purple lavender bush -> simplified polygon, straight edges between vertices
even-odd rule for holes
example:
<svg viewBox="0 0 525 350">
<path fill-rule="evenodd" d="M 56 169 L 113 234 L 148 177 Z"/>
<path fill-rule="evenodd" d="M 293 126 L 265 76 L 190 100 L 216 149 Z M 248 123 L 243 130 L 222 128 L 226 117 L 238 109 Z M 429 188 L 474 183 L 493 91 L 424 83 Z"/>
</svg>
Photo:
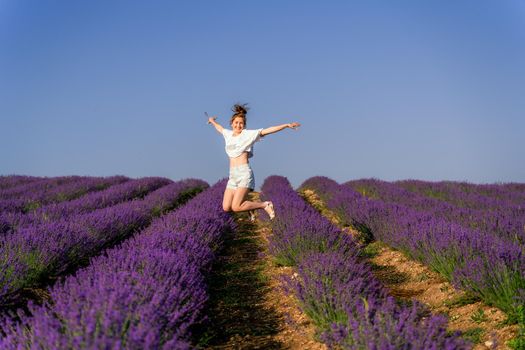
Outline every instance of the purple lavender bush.
<svg viewBox="0 0 525 350">
<path fill-rule="evenodd" d="M 303 207 L 308 206 L 291 187 L 285 178 L 273 176 L 266 179 L 262 187 L 263 195 L 274 202 L 277 217 L 271 222 L 273 233 L 270 244 L 280 247 L 283 245 L 272 241 L 285 241 L 287 250 L 294 251 L 298 270 L 297 277 L 286 279 L 289 289 L 294 292 L 302 309 L 313 321 L 321 333 L 321 339 L 325 341 L 330 348 L 365 349 L 467 349 L 472 346 L 460 338 L 458 334 L 447 334 L 446 329 L 446 320 L 440 316 L 430 316 L 423 306 L 415 302 L 410 306 L 399 304 L 393 299 L 387 296 L 387 291 L 372 274 L 370 268 L 358 255 L 359 247 L 352 239 L 343 239 L 334 244 L 327 244 L 326 236 L 337 234 L 344 237 L 350 237 L 325 220 L 315 209 L 308 210 Z M 309 236 L 299 240 L 288 239 L 302 233 Z M 303 241 L 312 241 L 307 246 Z"/>
<path fill-rule="evenodd" d="M 273 238 L 269 244 L 269 251 L 278 265 L 287 266 L 295 266 L 306 252 L 323 252 L 340 250 L 344 256 L 352 256 L 358 253 L 357 247 L 351 236 L 342 234 L 340 229 L 331 224 L 329 220 L 317 214 L 316 210 L 299 197 L 290 186 L 288 180 L 282 177 L 270 176 L 265 181 L 262 188 L 263 195 L 274 202 L 275 210 L 278 214 L 272 223 L 272 232 Z"/>
<path fill-rule="evenodd" d="M 187 198 L 188 191 L 207 186 L 202 180 L 182 180 L 160 188 L 140 200 L 134 200 L 65 219 L 22 228 L 11 235 L 0 237 L 0 251 L 2 258 L 0 262 L 0 293 L 2 304 L 17 298 L 19 291 L 23 288 L 33 287 L 44 283 L 49 276 L 61 275 L 82 264 L 90 257 L 97 254 L 101 250 L 111 246 L 148 225 L 161 208 L 172 208 L 180 202 L 181 198 Z"/>
<path fill-rule="evenodd" d="M 16 231 L 21 227 L 25 227 L 67 219 L 72 216 L 88 213 L 98 209 L 109 207 L 129 200 L 142 198 L 147 194 L 161 187 L 172 183 L 170 179 L 155 177 L 147 177 L 139 179 L 132 180 L 112 186 L 102 191 L 89 193 L 77 199 L 58 203 L 53 203 L 46 205 L 26 214 L 18 212 L 0 212 L 0 233 L 4 233 Z"/>
<path fill-rule="evenodd" d="M 320 329 L 324 331 L 329 330 L 332 323 L 343 324 L 347 322 L 350 308 L 363 298 L 367 299 L 371 297 L 382 299 L 387 298 L 387 292 L 372 274 L 370 266 L 353 257 L 348 258 L 338 252 L 329 252 L 325 253 L 311 253 L 301 260 L 298 266 L 298 278 L 290 279 L 286 282 L 294 290 L 304 312 L 314 323 Z M 353 317 L 358 317 L 356 310 L 352 310 Z"/>
<path fill-rule="evenodd" d="M 424 317 L 419 306 L 416 302 L 410 307 L 400 307 L 393 298 L 389 297 L 385 299 L 377 299 L 373 298 L 357 300 L 356 304 L 351 306 L 348 312 L 349 318 L 346 324 L 336 323 L 332 324 L 331 329 L 323 334 L 321 338 L 330 348 L 345 349 L 403 350 L 421 349 L 434 350 L 441 349 L 446 350 L 469 349 L 473 346 L 459 337 L 459 331 L 449 335 L 446 328 L 447 320 L 441 316 Z"/>
<path fill-rule="evenodd" d="M 52 187 L 52 183 L 48 183 L 40 188 L 33 188 L 36 186 L 28 186 L 29 190 L 24 193 L 19 192 L 17 198 L 4 199 L 0 199 L 0 234 L 6 233 L 16 229 L 20 224 L 33 224 L 40 220 L 49 220 L 48 214 L 51 214 L 49 210 L 42 211 L 42 206 L 49 208 L 56 206 L 66 207 L 73 198 L 80 197 L 86 193 L 101 191 L 106 188 L 128 181 L 128 178 L 121 176 L 116 176 L 105 178 L 86 178 L 74 177 L 75 181 L 68 181 L 61 185 Z M 55 215 L 55 219 L 61 218 L 59 215 Z M 42 181 L 34 181 L 38 184 Z M 35 212 L 40 212 L 36 216 Z"/>
<path fill-rule="evenodd" d="M 60 185 L 54 186 L 44 186 L 41 188 L 33 188 L 32 183 L 25 187 L 30 189 L 20 193 L 15 198 L 0 199 L 0 212 L 11 211 L 16 211 L 29 212 L 49 203 L 56 203 L 71 200 L 79 197 L 89 192 L 102 190 L 110 186 L 124 182 L 130 179 L 122 176 L 107 177 L 109 178 L 91 177 L 74 177 L 76 181 L 69 181 Z"/>
<path fill-rule="evenodd" d="M 328 199 L 325 203 L 345 221 L 357 227 L 365 227 L 374 237 L 418 260 L 440 273 L 455 285 L 480 297 L 489 304 L 497 306 L 514 318 L 516 306 L 525 305 L 525 300 L 520 291 L 525 289 L 525 248 L 499 236 L 471 229 L 424 211 L 419 211 L 397 203 L 386 203 L 382 200 L 367 198 L 347 186 L 339 185 L 334 181 L 327 178 L 318 177 L 307 180 L 301 187 L 319 191 L 328 190 L 320 196 Z"/>
<path fill-rule="evenodd" d="M 18 198 L 35 193 L 44 193 L 49 190 L 57 187 L 62 185 L 66 185 L 80 180 L 89 178 L 90 177 L 70 176 L 64 176 L 62 177 L 42 178 L 38 180 L 25 183 L 2 190 L 0 190 L 0 199 L 7 199 Z"/>
<path fill-rule="evenodd" d="M 0 341 L 0 348 L 16 349 L 22 346 L 31 348 L 112 349 L 191 349 L 191 327 L 205 318 L 203 312 L 207 298 L 205 275 L 214 256 L 213 247 L 218 247 L 225 232 L 232 229 L 234 224 L 231 216 L 221 210 L 221 197 L 226 181 L 222 181 L 197 196 L 181 208 L 155 220 L 151 225 L 133 238 L 93 259 L 90 265 L 51 288 L 51 301 L 41 306 L 30 305 L 28 316 L 20 312 L 19 321 L 12 317 L 5 318 L 2 323 L 2 329 L 5 335 Z"/>
<path fill-rule="evenodd" d="M 13 187 L 22 185 L 42 179 L 41 177 L 28 176 L 18 175 L 9 175 L 7 176 L 4 175 L 0 176 L 0 191 L 2 191 Z"/>
<path fill-rule="evenodd" d="M 499 236 L 508 240 L 525 245 L 525 198 L 516 197 L 514 193 L 503 191 L 501 185 L 475 185 L 457 182 L 430 182 L 412 180 L 408 181 L 400 181 L 393 184 L 376 181 L 384 195 L 385 185 L 406 192 L 402 196 L 392 197 L 394 201 L 404 200 L 408 206 L 419 208 L 413 200 L 407 201 L 405 197 L 420 197 L 419 202 L 426 199 L 433 205 L 422 210 L 432 210 L 437 215 L 470 228 Z M 499 195 L 496 197 L 484 195 L 480 193 L 488 187 L 492 188 L 492 192 L 499 190 Z M 355 188 L 362 180 L 348 182 L 347 184 Z"/>
</svg>

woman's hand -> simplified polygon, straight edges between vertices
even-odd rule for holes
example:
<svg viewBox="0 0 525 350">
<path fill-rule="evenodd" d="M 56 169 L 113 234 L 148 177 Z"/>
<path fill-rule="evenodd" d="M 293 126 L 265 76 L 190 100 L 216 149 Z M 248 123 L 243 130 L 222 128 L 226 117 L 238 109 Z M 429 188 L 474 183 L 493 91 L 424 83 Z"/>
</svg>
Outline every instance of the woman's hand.
<svg viewBox="0 0 525 350">
<path fill-rule="evenodd" d="M 212 124 L 219 133 L 222 134 L 224 129 L 220 124 L 215 121 L 218 118 L 215 116 L 211 116 L 213 117 L 208 117 L 208 124 Z M 208 116 L 208 115 L 205 111 L 205 115 Z"/>
<path fill-rule="evenodd" d="M 262 136 L 275 133 L 283 130 L 287 128 L 291 128 L 295 130 L 300 126 L 300 124 L 296 122 L 292 122 L 294 123 L 282 124 L 277 126 L 273 126 L 262 130 L 260 134 Z"/>
</svg>

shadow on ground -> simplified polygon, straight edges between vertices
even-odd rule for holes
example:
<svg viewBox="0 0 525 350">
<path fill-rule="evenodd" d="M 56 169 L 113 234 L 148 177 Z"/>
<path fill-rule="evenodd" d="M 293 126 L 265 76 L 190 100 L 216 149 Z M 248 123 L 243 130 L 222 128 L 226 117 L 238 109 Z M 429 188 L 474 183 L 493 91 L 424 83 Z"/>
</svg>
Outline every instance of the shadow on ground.
<svg viewBox="0 0 525 350">
<path fill-rule="evenodd" d="M 210 319 L 207 327 L 200 335 L 199 348 L 212 349 L 282 349 L 283 345 L 272 337 L 279 332 L 282 321 L 274 308 L 266 301 L 269 288 L 268 279 L 264 273 L 265 261 L 262 252 L 262 242 L 256 231 L 256 225 L 250 222 L 247 213 L 235 214 L 236 223 L 239 227 L 226 238 L 225 247 L 214 266 L 212 275 L 208 281 L 210 296 L 208 314 Z"/>
</svg>

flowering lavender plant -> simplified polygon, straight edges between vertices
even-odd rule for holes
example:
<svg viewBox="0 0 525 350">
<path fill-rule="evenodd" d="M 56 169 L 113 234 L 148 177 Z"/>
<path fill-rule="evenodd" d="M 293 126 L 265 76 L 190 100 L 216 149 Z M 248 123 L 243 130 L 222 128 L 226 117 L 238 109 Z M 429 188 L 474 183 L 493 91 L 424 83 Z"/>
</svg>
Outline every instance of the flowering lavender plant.
<svg viewBox="0 0 525 350">
<path fill-rule="evenodd" d="M 453 220 L 454 215 L 441 215 L 440 210 L 432 210 L 431 202 L 424 202 L 417 196 L 406 195 L 408 199 L 398 198 L 407 192 L 397 191 L 374 180 L 374 187 L 369 190 L 376 199 L 365 197 L 348 186 L 338 184 L 334 181 L 327 178 L 316 177 L 306 181 L 301 187 L 316 189 L 326 201 L 327 206 L 334 211 L 347 222 L 359 228 L 363 227 L 377 239 L 382 241 L 431 267 L 459 287 L 469 291 L 491 304 L 498 306 L 512 317 L 516 309 L 516 304 L 525 305 L 525 300 L 519 291 L 525 289 L 525 247 L 499 235 L 473 229 Z M 444 204 L 436 207 L 450 209 L 450 205 Z M 383 195 L 387 201 L 382 200 Z"/>
<path fill-rule="evenodd" d="M 7 176 L 0 176 L 0 191 L 3 191 L 10 188 L 30 183 L 39 180 L 43 179 L 39 177 L 29 176 L 13 175 L 9 175 Z"/>
<path fill-rule="evenodd" d="M 276 208 L 277 218 L 272 221 L 273 234 L 270 243 L 275 247 L 285 247 L 285 249 L 276 249 L 274 253 L 281 254 L 282 250 L 293 251 L 298 268 L 296 277 L 286 279 L 289 289 L 294 292 L 302 309 L 314 322 L 322 333 L 321 338 L 332 348 L 363 349 L 469 349 L 470 345 L 461 339 L 458 334 L 447 334 L 446 329 L 446 320 L 441 316 L 429 316 L 424 307 L 415 302 L 410 306 L 398 304 L 395 300 L 387 295 L 387 291 L 372 274 L 370 268 L 358 255 L 359 247 L 352 239 L 333 240 L 337 244 L 331 244 L 332 240 L 326 238 L 336 234 L 342 237 L 349 237 L 329 222 L 322 220 L 321 215 L 313 209 L 306 209 L 307 204 L 295 193 L 285 178 L 273 176 L 266 179 L 262 187 L 265 196 L 273 201 Z M 322 188 L 336 188 L 336 184 L 323 181 Z M 359 220 L 365 224 L 368 213 L 362 212 Z M 346 198 L 361 199 L 358 194 L 352 193 Z M 327 193 L 324 198 L 337 199 L 333 193 Z M 300 235 L 308 236 L 298 240 L 288 239 Z M 302 243 L 309 240 L 308 246 Z"/>
<path fill-rule="evenodd" d="M 185 180 L 159 188 L 142 199 L 125 202 L 106 208 L 96 210 L 90 213 L 77 215 L 64 219 L 47 222 L 38 225 L 26 226 L 7 236 L 0 237 L 0 292 L 2 304 L 17 298 L 17 293 L 23 288 L 37 286 L 44 282 L 47 276 L 56 276 L 73 269 L 91 256 L 95 255 L 103 249 L 111 246 L 134 233 L 149 224 L 153 218 L 160 205 L 165 208 L 171 208 L 185 196 L 188 190 L 197 187 L 201 187 L 206 184 L 199 180 Z M 166 181 L 162 179 L 156 179 L 162 183 Z"/>
<path fill-rule="evenodd" d="M 79 271 L 53 287 L 50 291 L 52 301 L 41 306 L 29 305 L 29 315 L 22 314 L 20 323 L 12 318 L 5 318 L 2 323 L 2 329 L 6 336 L 0 340 L 0 348 L 16 348 L 27 345 L 31 348 L 112 349 L 191 349 L 191 326 L 203 320 L 203 312 L 207 296 L 203 271 L 207 271 L 214 255 L 213 246 L 219 246 L 225 232 L 232 229 L 234 224 L 230 216 L 222 211 L 220 199 L 226 182 L 222 181 L 211 188 L 197 196 L 181 208 L 155 220 L 151 225 L 133 238 L 93 259 L 88 267 Z"/>
</svg>

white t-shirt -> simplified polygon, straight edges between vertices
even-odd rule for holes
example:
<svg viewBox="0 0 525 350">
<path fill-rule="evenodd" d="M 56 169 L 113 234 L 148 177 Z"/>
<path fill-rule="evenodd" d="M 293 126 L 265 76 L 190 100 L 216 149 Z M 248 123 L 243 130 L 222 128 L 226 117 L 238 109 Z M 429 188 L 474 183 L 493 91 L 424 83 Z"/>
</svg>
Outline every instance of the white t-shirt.
<svg viewBox="0 0 525 350">
<path fill-rule="evenodd" d="M 228 129 L 223 128 L 223 134 L 225 141 L 225 148 L 227 155 L 231 158 L 235 158 L 239 156 L 244 152 L 248 152 L 248 158 L 252 157 L 253 155 L 252 145 L 256 142 L 260 140 L 262 136 L 260 134 L 263 129 L 259 129 L 251 130 L 243 129 L 239 135 L 233 137 L 233 131 Z"/>
</svg>

